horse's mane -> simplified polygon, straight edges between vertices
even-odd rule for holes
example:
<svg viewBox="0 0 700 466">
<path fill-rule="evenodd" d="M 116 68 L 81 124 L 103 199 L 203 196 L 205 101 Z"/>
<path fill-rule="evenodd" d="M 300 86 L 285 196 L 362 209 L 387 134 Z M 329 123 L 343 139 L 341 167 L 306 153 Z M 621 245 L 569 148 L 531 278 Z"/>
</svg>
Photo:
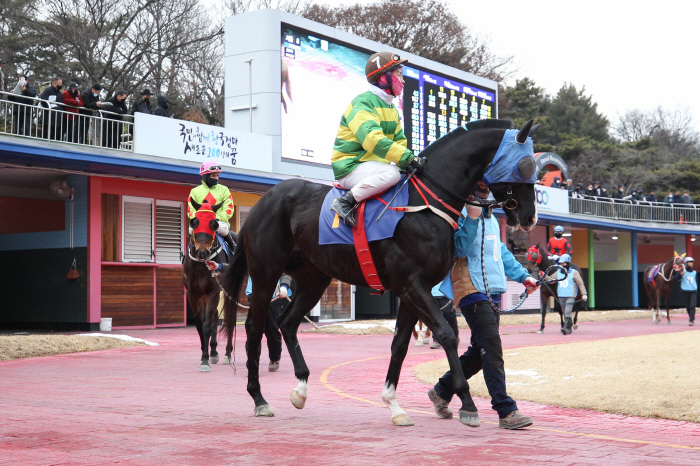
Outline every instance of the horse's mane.
<svg viewBox="0 0 700 466">
<path fill-rule="evenodd" d="M 452 131 L 446 135 L 440 138 L 431 144 L 419 154 L 423 157 L 427 157 L 439 150 L 454 140 L 472 132 L 485 129 L 512 129 L 513 125 L 512 120 L 487 119 L 483 119 L 467 123 L 466 128 L 460 127 Z"/>
</svg>

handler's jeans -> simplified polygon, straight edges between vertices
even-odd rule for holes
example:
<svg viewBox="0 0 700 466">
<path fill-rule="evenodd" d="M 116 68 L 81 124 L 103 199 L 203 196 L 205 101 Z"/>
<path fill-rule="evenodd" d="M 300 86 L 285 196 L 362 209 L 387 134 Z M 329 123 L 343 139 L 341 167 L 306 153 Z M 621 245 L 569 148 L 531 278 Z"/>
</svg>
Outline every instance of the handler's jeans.
<svg viewBox="0 0 700 466">
<path fill-rule="evenodd" d="M 507 395 L 502 347 L 499 331 L 499 315 L 490 306 L 489 301 L 482 301 L 460 308 L 471 330 L 471 345 L 464 354 L 459 357 L 461 366 L 467 380 L 477 373 L 483 368 L 485 381 L 491 398 L 492 407 L 498 414 L 500 418 L 504 418 L 513 411 L 518 409 L 514 400 Z M 438 396 L 449 402 L 454 395 L 452 374 L 448 370 L 434 387 Z"/>
<path fill-rule="evenodd" d="M 270 303 L 269 313 L 264 330 L 267 342 L 269 358 L 270 362 L 275 361 L 280 361 L 282 350 L 282 338 L 280 330 L 279 331 L 278 321 L 283 308 L 288 301 L 285 299 L 278 299 Z M 248 330 L 252 325 L 252 318 L 249 310 L 247 316 L 245 325 Z M 246 344 L 246 354 L 248 351 L 247 342 Z"/>
<path fill-rule="evenodd" d="M 368 161 L 359 164 L 353 171 L 344 177 L 337 180 L 338 184 L 345 189 L 351 189 L 354 198 L 359 202 L 381 193 L 392 187 L 400 181 L 400 175 L 398 166 L 386 163 L 373 161 Z"/>
<path fill-rule="evenodd" d="M 453 309 L 452 302 L 453 301 L 446 297 L 435 297 L 436 300 L 441 310 L 443 315 L 452 329 L 454 333 L 456 338 L 459 338 L 459 329 L 456 317 Z M 435 332 L 433 330 L 432 335 L 433 342 L 437 341 Z"/>
<path fill-rule="evenodd" d="M 695 291 L 685 292 L 687 291 L 682 291 L 681 293 L 684 299 L 685 304 L 687 312 L 689 316 L 689 322 L 694 322 L 697 303 L 697 292 Z"/>
<path fill-rule="evenodd" d="M 559 300 L 563 309 L 565 319 L 566 318 L 571 318 L 572 316 L 573 307 L 575 303 L 575 297 L 560 297 Z"/>
</svg>

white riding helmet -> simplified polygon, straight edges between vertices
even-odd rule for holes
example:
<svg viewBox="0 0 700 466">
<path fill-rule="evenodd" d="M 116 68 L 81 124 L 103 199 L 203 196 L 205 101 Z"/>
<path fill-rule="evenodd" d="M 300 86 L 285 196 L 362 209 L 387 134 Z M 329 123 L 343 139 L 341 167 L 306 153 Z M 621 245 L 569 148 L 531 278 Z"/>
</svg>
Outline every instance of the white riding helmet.
<svg viewBox="0 0 700 466">
<path fill-rule="evenodd" d="M 684 259 L 684 263 L 688 264 L 686 263 L 690 262 L 694 262 L 694 259 L 691 257 L 689 256 Z"/>
</svg>

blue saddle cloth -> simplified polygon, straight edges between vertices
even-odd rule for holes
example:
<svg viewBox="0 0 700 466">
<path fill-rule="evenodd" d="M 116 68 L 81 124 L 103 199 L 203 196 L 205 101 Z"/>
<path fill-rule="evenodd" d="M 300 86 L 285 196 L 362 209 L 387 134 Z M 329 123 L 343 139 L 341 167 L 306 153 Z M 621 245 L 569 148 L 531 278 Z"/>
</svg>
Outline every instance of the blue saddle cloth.
<svg viewBox="0 0 700 466">
<path fill-rule="evenodd" d="M 661 264 L 655 266 L 654 267 L 651 271 L 648 276 L 648 281 L 651 282 L 654 280 L 659 273 L 661 268 Z"/>
<path fill-rule="evenodd" d="M 227 263 L 230 262 L 231 254 L 228 243 L 226 242 L 222 236 L 217 233 L 216 232 L 216 237 L 218 242 L 223 246 L 223 250 L 226 255 L 227 259 Z"/>
<path fill-rule="evenodd" d="M 336 244 L 354 244 L 352 228 L 346 225 L 341 218 L 335 223 L 336 212 L 330 209 L 333 201 L 348 192 L 335 187 L 326 194 L 319 218 L 319 245 Z M 386 205 L 377 199 L 366 200 L 365 215 L 365 222 L 367 241 L 375 241 L 393 237 L 396 226 L 403 216 L 405 212 L 397 212 L 389 209 L 378 223 L 376 219 Z M 403 174 L 398 184 L 388 190 L 378 197 L 387 202 L 394 196 L 407 177 Z M 404 189 L 393 202 L 391 206 L 406 206 L 408 202 L 408 189 Z"/>
</svg>

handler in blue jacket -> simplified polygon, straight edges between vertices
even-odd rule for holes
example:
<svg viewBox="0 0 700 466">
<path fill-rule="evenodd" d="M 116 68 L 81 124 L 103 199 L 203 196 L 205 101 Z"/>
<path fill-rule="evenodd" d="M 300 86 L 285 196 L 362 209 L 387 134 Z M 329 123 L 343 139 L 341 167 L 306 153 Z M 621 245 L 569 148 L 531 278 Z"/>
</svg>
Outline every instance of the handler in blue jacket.
<svg viewBox="0 0 700 466">
<path fill-rule="evenodd" d="M 674 278 L 680 281 L 681 293 L 686 304 L 686 309 L 689 316 L 689 325 L 692 326 L 694 325 L 695 312 L 697 303 L 697 291 L 698 287 L 697 276 L 697 271 L 694 270 L 694 259 L 691 257 L 685 257 L 685 269 L 678 273 L 674 274 Z"/>
<path fill-rule="evenodd" d="M 450 274 L 451 280 L 444 280 L 442 290 L 448 297 L 452 297 L 459 306 L 472 332 L 470 346 L 460 359 L 463 372 L 467 380 L 483 369 L 486 384 L 492 399 L 492 406 L 500 418 L 499 427 L 509 429 L 523 428 L 532 424 L 532 419 L 520 413 L 515 402 L 506 392 L 506 387 L 502 345 L 499 333 L 499 313 L 493 310 L 486 295 L 482 272 L 482 237 L 481 208 L 471 206 L 462 212 L 465 218 L 460 220 L 454 236 L 456 260 Z M 500 228 L 497 220 L 493 216 L 485 219 L 484 265 L 492 300 L 500 304 L 502 293 L 507 292 L 506 276 L 525 285 L 534 292 L 537 283 L 518 262 L 500 239 Z M 449 370 L 428 393 L 437 414 L 443 418 L 452 418 L 452 411 L 447 407 L 454 394 L 452 375 Z M 469 410 L 460 410 L 460 421 L 469 426 L 478 427 L 480 422 L 476 407 L 473 403 Z"/>
</svg>

